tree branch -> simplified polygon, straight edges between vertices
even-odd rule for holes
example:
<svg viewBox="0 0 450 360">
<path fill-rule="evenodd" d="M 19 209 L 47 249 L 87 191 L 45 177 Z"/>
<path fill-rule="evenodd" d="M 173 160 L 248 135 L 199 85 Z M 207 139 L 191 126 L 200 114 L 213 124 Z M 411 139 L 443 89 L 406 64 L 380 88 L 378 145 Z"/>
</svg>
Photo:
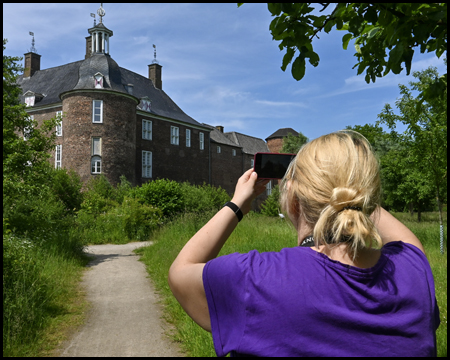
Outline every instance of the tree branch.
<svg viewBox="0 0 450 360">
<path fill-rule="evenodd" d="M 316 30 L 312 36 L 311 36 L 309 40 L 312 41 L 312 40 L 316 35 L 319 40 L 319 38 L 316 34 L 321 31 L 324 27 L 332 18 L 337 9 L 338 5 L 336 5 L 336 6 L 332 12 L 329 17 L 320 28 Z M 323 11 L 329 4 L 329 3 L 321 10 L 319 11 Z M 322 6 L 324 5 L 322 4 L 321 4 Z"/>
</svg>

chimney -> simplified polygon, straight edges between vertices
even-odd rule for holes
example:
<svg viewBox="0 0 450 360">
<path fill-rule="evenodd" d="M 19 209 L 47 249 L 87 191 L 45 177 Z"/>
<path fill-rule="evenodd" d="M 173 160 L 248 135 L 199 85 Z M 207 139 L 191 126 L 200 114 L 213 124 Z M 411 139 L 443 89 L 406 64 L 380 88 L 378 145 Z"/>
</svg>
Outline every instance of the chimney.
<svg viewBox="0 0 450 360">
<path fill-rule="evenodd" d="M 25 54 L 24 53 L 25 59 L 25 66 L 23 78 L 32 77 L 35 72 L 40 70 L 40 61 L 41 55 L 39 55 L 33 52 L 29 52 Z"/>
<path fill-rule="evenodd" d="M 92 54 L 92 36 L 87 36 L 86 39 L 86 52 L 85 59 L 89 58 Z"/>
<path fill-rule="evenodd" d="M 222 126 L 216 126 L 216 129 L 220 131 L 222 134 L 224 131 L 224 127 Z"/>
<path fill-rule="evenodd" d="M 162 89 L 162 79 L 161 81 L 162 66 L 158 64 L 154 63 L 153 63 L 149 65 L 148 64 L 149 72 L 149 78 L 153 83 L 156 88 L 161 89 Z"/>
</svg>

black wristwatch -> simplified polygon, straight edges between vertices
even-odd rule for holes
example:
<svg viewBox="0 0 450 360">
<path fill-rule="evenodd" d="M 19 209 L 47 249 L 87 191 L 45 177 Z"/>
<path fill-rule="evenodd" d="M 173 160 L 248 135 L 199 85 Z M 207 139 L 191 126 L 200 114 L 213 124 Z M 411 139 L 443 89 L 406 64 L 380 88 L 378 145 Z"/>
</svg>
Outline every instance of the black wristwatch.
<svg viewBox="0 0 450 360">
<path fill-rule="evenodd" d="M 228 202 L 222 207 L 228 207 L 233 210 L 236 215 L 238 219 L 238 223 L 243 218 L 243 214 L 241 210 L 237 205 L 232 202 Z"/>
</svg>

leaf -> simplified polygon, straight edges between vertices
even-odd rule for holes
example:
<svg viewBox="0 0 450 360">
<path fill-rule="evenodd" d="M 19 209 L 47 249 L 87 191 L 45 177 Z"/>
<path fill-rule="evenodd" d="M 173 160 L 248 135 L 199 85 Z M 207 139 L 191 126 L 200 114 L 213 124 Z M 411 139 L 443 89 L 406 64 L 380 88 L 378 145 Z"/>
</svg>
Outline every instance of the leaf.
<svg viewBox="0 0 450 360">
<path fill-rule="evenodd" d="M 319 58 L 318 54 L 313 51 L 310 51 L 307 55 L 308 58 L 309 56 L 309 61 L 312 66 L 317 67 L 319 63 L 320 58 Z"/>
<path fill-rule="evenodd" d="M 348 44 L 350 40 L 351 38 L 352 40 L 352 34 L 350 33 L 348 33 L 344 35 L 342 39 L 343 43 L 343 49 L 346 50 L 347 50 Z"/>
<path fill-rule="evenodd" d="M 357 44 L 355 44 L 355 49 L 357 53 L 362 55 L 362 53 L 359 45 Z"/>
<path fill-rule="evenodd" d="M 305 61 L 303 56 L 303 58 L 299 55 L 295 60 L 292 66 L 292 74 L 295 80 L 296 79 L 298 81 L 302 79 L 304 77 L 305 73 Z"/>
<path fill-rule="evenodd" d="M 279 3 L 268 3 L 268 10 L 271 12 L 272 16 L 279 15 L 281 11 L 281 7 Z"/>
<path fill-rule="evenodd" d="M 370 39 L 381 29 L 378 27 L 374 27 L 376 28 L 371 29 L 368 34 L 368 39 Z"/>
<path fill-rule="evenodd" d="M 285 55 L 284 55 L 282 64 L 281 68 L 284 72 L 286 69 L 287 65 L 291 62 L 295 52 L 296 51 L 292 48 L 288 48 Z"/>
</svg>

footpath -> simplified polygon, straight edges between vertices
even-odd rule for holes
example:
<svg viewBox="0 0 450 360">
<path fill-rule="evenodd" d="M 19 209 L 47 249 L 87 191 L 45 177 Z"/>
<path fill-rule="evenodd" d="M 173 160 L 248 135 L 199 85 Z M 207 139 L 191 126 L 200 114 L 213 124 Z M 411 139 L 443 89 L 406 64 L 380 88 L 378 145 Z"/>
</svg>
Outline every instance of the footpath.
<svg viewBox="0 0 450 360">
<path fill-rule="evenodd" d="M 166 357 L 183 356 L 176 344 L 170 341 L 164 333 L 166 326 L 161 318 L 162 311 L 158 301 L 158 297 L 149 278 L 143 263 L 138 260 L 139 256 L 132 252 L 135 248 L 151 244 L 151 242 L 136 242 L 123 245 L 95 245 L 87 247 L 87 251 L 94 259 L 87 265 L 89 268 L 83 276 L 82 285 L 87 295 L 87 301 L 91 304 L 89 312 L 86 317 L 86 321 L 71 338 L 63 344 L 60 356 L 65 357 L 116 357 L 121 356 L 136 357 L 151 356 Z"/>
</svg>

